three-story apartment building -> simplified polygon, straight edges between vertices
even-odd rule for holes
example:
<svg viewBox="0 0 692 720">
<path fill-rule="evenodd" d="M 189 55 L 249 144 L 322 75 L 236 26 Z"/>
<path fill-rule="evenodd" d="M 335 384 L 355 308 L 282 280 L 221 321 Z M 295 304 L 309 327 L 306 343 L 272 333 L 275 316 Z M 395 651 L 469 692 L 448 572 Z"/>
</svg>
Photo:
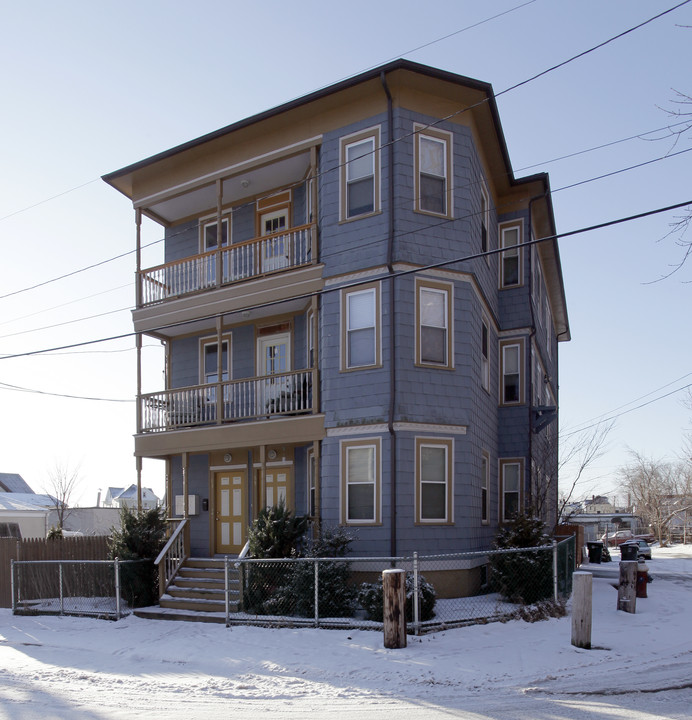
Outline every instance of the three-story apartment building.
<svg viewBox="0 0 692 720">
<path fill-rule="evenodd" d="M 529 508 L 554 522 L 557 499 L 557 393 L 558 343 L 569 339 L 569 326 L 547 174 L 515 179 L 489 84 L 405 61 L 396 61 L 237 123 L 110 174 L 104 179 L 134 202 L 138 253 L 143 215 L 165 228 L 165 262 L 155 267 L 137 267 L 136 333 L 159 339 L 165 346 L 165 388 L 144 395 L 139 384 L 135 456 L 165 461 L 170 513 L 190 519 L 192 555 L 237 554 L 246 543 L 248 527 L 262 507 L 282 502 L 321 525 L 357 527 L 354 552 L 363 555 L 488 548 L 498 524 Z"/>
</svg>

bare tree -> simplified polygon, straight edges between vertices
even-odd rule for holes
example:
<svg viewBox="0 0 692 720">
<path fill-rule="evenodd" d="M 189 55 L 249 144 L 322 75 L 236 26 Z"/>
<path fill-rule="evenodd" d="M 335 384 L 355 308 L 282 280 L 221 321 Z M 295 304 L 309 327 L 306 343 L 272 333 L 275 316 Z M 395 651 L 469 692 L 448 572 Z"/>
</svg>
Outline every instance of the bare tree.
<svg viewBox="0 0 692 720">
<path fill-rule="evenodd" d="M 619 472 L 623 489 L 630 495 L 634 511 L 651 527 L 660 544 L 664 545 L 668 536 L 669 526 L 673 517 L 692 508 L 690 497 L 692 489 L 690 479 L 692 475 L 683 463 L 673 463 L 649 458 L 632 451 L 632 462 Z"/>
<path fill-rule="evenodd" d="M 56 461 L 54 467 L 48 471 L 48 480 L 45 487 L 46 492 L 51 496 L 57 514 L 58 524 L 57 526 L 59 530 L 63 529 L 65 521 L 71 512 L 70 507 L 70 503 L 75 491 L 81 482 L 80 465 L 72 466 L 67 461 Z"/>
</svg>

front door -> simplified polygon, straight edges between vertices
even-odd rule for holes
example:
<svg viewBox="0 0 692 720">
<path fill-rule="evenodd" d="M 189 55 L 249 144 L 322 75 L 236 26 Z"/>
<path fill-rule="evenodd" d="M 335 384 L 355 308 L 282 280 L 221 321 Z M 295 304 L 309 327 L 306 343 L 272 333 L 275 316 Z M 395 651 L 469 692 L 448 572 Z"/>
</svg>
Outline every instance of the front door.
<svg viewBox="0 0 692 720">
<path fill-rule="evenodd" d="M 215 473 L 216 530 L 216 552 L 222 554 L 239 554 L 247 539 L 247 473 L 246 469 L 219 472 Z"/>
<path fill-rule="evenodd" d="M 258 375 L 262 378 L 259 382 L 258 393 L 258 414 L 272 414 L 285 412 L 291 409 L 290 378 L 284 374 L 291 371 L 290 354 L 290 333 L 280 333 L 261 337 L 258 341 Z"/>
<path fill-rule="evenodd" d="M 265 213 L 260 216 L 261 236 L 267 239 L 262 241 L 263 251 L 263 270 L 267 272 L 287 267 L 289 262 L 289 237 L 285 232 L 288 228 L 288 207 Z"/>
</svg>

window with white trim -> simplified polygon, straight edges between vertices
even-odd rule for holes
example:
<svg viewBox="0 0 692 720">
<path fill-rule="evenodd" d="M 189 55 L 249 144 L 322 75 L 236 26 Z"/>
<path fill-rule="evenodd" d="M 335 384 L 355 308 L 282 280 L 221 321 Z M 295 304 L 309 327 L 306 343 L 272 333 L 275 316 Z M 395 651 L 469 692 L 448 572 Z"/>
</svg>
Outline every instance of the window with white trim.
<svg viewBox="0 0 692 720">
<path fill-rule="evenodd" d="M 453 286 L 448 284 L 417 280 L 417 304 L 418 334 L 416 346 L 416 363 L 424 365 L 433 365 L 438 367 L 449 368 L 453 367 L 453 342 L 451 334 L 452 296 Z"/>
<path fill-rule="evenodd" d="M 219 382 L 219 372 L 218 339 L 201 339 L 200 383 L 207 384 Z M 221 381 L 226 381 L 230 379 L 230 337 L 225 336 L 222 340 L 221 375 Z"/>
<path fill-rule="evenodd" d="M 379 284 L 364 289 L 350 292 L 344 291 L 342 295 L 342 369 L 349 370 L 375 366 L 379 364 L 380 349 L 379 332 Z"/>
<path fill-rule="evenodd" d="M 202 226 L 202 252 L 214 250 L 218 248 L 218 222 L 214 220 L 208 222 L 204 222 Z M 221 246 L 226 247 L 229 242 L 229 222 L 228 218 L 223 218 L 221 222 Z"/>
<path fill-rule="evenodd" d="M 501 470 L 500 474 L 501 478 L 501 514 L 500 518 L 502 522 L 510 521 L 521 513 L 521 502 L 522 500 L 521 485 L 523 473 L 523 460 L 500 460 L 500 466 Z"/>
<path fill-rule="evenodd" d="M 522 270 L 521 265 L 522 251 L 520 246 L 521 242 L 521 224 L 514 224 L 510 225 L 501 226 L 500 234 L 501 238 L 501 246 L 503 250 L 501 254 L 501 279 L 500 284 L 501 288 L 515 287 L 522 284 Z"/>
<path fill-rule="evenodd" d="M 307 464 L 308 486 L 308 507 L 307 509 L 309 517 L 315 517 L 316 513 L 316 464 L 314 452 L 311 448 L 307 453 Z"/>
<path fill-rule="evenodd" d="M 481 209 L 480 213 L 481 229 L 481 252 L 486 253 L 489 248 L 489 242 L 488 235 L 489 231 L 490 205 L 488 192 L 485 184 L 482 180 L 480 185 L 481 197 Z M 486 261 L 489 265 L 489 256 L 486 256 Z"/>
<path fill-rule="evenodd" d="M 341 441 L 341 475 L 342 481 L 341 518 L 342 524 L 374 524 L 380 522 L 380 439 L 366 439 L 355 441 Z"/>
<path fill-rule="evenodd" d="M 379 210 L 379 127 L 341 139 L 340 152 L 341 182 L 341 220 L 347 220 L 374 213 Z"/>
<path fill-rule="evenodd" d="M 416 438 L 416 522 L 423 524 L 446 524 L 453 522 L 452 511 L 453 489 L 452 475 L 453 457 L 453 441 L 423 438 Z"/>
<path fill-rule="evenodd" d="M 519 404 L 523 402 L 523 341 L 503 341 L 500 343 L 501 363 L 501 404 L 506 405 Z"/>
<path fill-rule="evenodd" d="M 414 180 L 415 202 L 414 206 L 417 211 L 451 217 L 451 154 L 452 136 L 448 133 L 428 128 L 415 132 L 415 176 Z"/>
</svg>

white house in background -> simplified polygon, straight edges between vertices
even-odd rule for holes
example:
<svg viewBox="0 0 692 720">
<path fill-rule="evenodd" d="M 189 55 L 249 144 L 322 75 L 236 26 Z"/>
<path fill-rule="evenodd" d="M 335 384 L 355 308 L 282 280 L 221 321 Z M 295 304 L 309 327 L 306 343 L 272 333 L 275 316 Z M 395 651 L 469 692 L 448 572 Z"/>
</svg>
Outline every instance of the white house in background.
<svg viewBox="0 0 692 720">
<path fill-rule="evenodd" d="M 137 508 L 137 486 L 133 484 L 127 488 L 109 487 L 104 498 L 103 507 L 111 507 L 120 508 L 124 507 Z M 160 500 L 150 488 L 142 488 L 142 510 L 149 510 L 160 506 Z"/>
<path fill-rule="evenodd" d="M 49 527 L 49 514 L 55 507 L 55 501 L 48 495 L 38 494 L 31 492 L 27 493 L 2 491 L 0 495 L 0 523 L 17 524 L 22 538 L 45 538 Z"/>
<path fill-rule="evenodd" d="M 13 473 L 0 473 L 0 492 L 33 494 L 33 491 L 19 474 Z"/>
</svg>

